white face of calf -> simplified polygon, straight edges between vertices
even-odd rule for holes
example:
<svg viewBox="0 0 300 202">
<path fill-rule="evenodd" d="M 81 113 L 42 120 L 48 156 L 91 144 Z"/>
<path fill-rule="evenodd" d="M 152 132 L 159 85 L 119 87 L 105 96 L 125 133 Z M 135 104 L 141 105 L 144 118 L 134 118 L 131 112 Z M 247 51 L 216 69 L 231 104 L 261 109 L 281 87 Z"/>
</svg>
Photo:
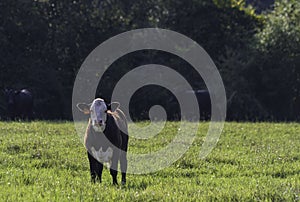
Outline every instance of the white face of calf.
<svg viewBox="0 0 300 202">
<path fill-rule="evenodd" d="M 103 99 L 97 98 L 90 104 L 79 104 L 76 106 L 80 109 L 79 110 L 86 114 L 90 114 L 91 123 L 93 128 L 96 132 L 103 132 L 105 129 L 106 125 L 107 113 L 106 115 L 107 109 L 107 107 Z"/>
<path fill-rule="evenodd" d="M 90 107 L 90 116 L 92 124 L 93 127 L 96 132 L 103 132 L 105 129 L 107 116 L 106 111 L 107 111 L 107 107 L 103 99 L 98 98 L 93 101 Z"/>
</svg>

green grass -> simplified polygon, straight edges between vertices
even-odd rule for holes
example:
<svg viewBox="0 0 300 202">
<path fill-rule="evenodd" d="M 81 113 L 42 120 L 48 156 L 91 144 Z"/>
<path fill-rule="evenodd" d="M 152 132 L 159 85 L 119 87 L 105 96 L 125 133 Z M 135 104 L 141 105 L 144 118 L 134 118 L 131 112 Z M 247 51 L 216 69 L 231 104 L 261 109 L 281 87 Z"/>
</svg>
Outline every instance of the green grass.
<svg viewBox="0 0 300 202">
<path fill-rule="evenodd" d="M 196 139 L 187 153 L 169 167 L 151 174 L 135 175 L 128 175 L 126 186 L 113 186 L 111 178 L 107 169 L 103 171 L 103 184 L 91 184 L 90 180 L 88 162 L 86 152 L 71 122 L 50 122 L 12 123 L 0 122 L 0 201 L 152 201 L 218 201 L 300 201 L 300 124 L 292 123 L 226 123 L 225 127 L 217 146 L 207 158 L 203 160 L 199 159 L 199 152 L 208 127 L 208 123 L 201 123 Z M 129 150 L 133 153 L 146 153 L 163 147 L 171 141 L 178 127 L 176 122 L 168 122 L 162 134 L 150 140 L 142 140 L 130 139 Z"/>
</svg>

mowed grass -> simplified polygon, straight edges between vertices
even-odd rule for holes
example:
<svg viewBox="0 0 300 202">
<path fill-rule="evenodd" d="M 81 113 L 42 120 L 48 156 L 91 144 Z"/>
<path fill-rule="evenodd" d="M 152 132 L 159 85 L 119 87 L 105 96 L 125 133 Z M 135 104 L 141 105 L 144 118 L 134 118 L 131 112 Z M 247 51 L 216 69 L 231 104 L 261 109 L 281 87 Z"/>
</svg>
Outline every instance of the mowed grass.
<svg viewBox="0 0 300 202">
<path fill-rule="evenodd" d="M 223 132 L 217 145 L 205 160 L 199 159 L 199 152 L 207 131 L 209 123 L 201 123 L 195 140 L 187 153 L 169 167 L 154 173 L 138 175 L 128 174 L 127 186 L 113 186 L 111 178 L 107 169 L 103 170 L 103 183 L 90 184 L 90 179 L 87 155 L 72 122 L 44 122 L 39 121 L 30 123 L 12 122 L 0 122 L 0 201 L 216 201 L 300 201 L 300 124 L 294 123 L 226 123 Z M 171 141 L 178 129 L 178 122 L 168 122 L 161 134 L 154 138 L 145 140 L 130 139 L 129 150 L 135 153 L 145 153 L 160 149 Z M 143 122 L 138 124 L 145 125 L 148 123 Z"/>
</svg>

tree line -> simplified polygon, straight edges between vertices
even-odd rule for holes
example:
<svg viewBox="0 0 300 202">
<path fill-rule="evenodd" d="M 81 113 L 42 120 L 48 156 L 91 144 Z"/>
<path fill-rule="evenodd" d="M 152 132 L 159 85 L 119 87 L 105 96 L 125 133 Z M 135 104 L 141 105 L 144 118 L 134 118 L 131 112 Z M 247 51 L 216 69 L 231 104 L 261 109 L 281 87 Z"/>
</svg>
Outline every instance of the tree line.
<svg viewBox="0 0 300 202">
<path fill-rule="evenodd" d="M 104 41 L 117 34 L 137 28 L 158 27 L 172 30 L 183 34 L 194 40 L 204 48 L 212 58 L 219 70 L 225 85 L 228 101 L 228 120 L 299 120 L 300 102 L 300 3 L 296 0 L 289 0 L 276 1 L 272 9 L 258 12 L 245 1 L 197 0 L 182 1 L 172 0 L 147 0 L 141 1 L 119 0 L 93 0 L 89 1 L 79 0 L 70 1 L 62 0 L 1 0 L 0 5 L 0 70 L 0 89 L 11 88 L 17 89 L 28 88 L 33 92 L 36 117 L 40 119 L 72 119 L 71 104 L 72 89 L 77 72 L 87 55 L 96 47 Z M 152 63 L 162 64 L 171 67 L 184 76 L 195 90 L 207 88 L 201 78 L 194 73 L 186 62 L 176 56 L 158 51 L 139 51 L 127 55 L 114 62 L 104 76 L 99 86 L 98 95 L 110 100 L 113 87 L 122 76 L 131 69 L 140 65 Z M 176 103 L 171 104 L 167 102 L 172 95 L 168 90 L 155 86 L 148 86 L 137 91 L 131 102 L 131 113 L 137 119 L 147 118 L 148 108 L 153 104 L 162 104 L 171 115 L 178 111 Z M 5 116 L 5 105 L 4 96 L 0 95 L 0 116 Z"/>
</svg>

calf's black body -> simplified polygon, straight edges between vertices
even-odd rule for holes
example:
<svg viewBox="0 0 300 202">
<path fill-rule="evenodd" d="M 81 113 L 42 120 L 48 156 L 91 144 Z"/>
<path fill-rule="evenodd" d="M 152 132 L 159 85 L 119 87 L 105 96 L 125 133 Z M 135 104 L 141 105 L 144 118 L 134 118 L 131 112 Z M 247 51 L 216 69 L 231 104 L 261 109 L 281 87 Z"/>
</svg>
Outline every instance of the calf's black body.
<svg viewBox="0 0 300 202">
<path fill-rule="evenodd" d="M 105 151 L 110 147 L 113 148 L 113 153 L 111 161 L 110 173 L 113 180 L 113 184 L 118 184 L 117 182 L 118 162 L 120 162 L 120 166 L 122 175 L 122 184 L 126 184 L 127 160 L 128 136 L 128 132 L 126 120 L 124 114 L 118 108 L 115 112 L 107 111 L 107 117 L 105 130 L 102 132 L 96 132 L 93 127 L 90 120 L 89 122 L 85 136 L 85 146 L 88 152 L 88 156 L 90 167 L 91 180 L 94 182 L 97 180 L 101 181 L 102 172 L 103 168 L 103 164 L 95 159 L 92 154 L 91 148 L 94 147 L 98 151 L 102 146 L 102 150 Z"/>
</svg>

